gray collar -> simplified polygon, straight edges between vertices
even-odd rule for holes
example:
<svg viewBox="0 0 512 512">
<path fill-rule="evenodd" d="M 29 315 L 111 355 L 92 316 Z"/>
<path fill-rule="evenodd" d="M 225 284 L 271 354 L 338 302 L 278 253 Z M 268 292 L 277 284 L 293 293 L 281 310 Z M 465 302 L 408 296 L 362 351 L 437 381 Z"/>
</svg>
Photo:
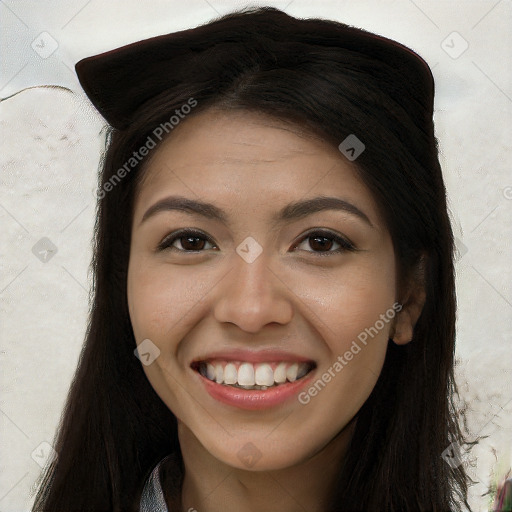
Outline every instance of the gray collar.
<svg viewBox="0 0 512 512">
<path fill-rule="evenodd" d="M 168 512 L 168 510 L 161 485 L 159 471 L 162 464 L 168 457 L 162 459 L 153 470 L 146 482 L 142 493 L 139 512 Z"/>
</svg>

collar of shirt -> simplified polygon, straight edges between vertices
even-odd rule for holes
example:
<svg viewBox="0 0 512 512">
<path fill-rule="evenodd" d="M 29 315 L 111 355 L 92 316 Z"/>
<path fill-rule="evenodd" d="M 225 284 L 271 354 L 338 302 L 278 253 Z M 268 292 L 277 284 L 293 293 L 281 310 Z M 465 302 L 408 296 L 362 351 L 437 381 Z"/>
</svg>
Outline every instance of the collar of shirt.
<svg viewBox="0 0 512 512">
<path fill-rule="evenodd" d="M 151 473 L 146 482 L 142 492 L 139 512 L 169 512 L 168 510 L 163 491 L 160 478 L 160 469 L 162 465 L 170 456 L 167 456 L 157 464 Z"/>
</svg>

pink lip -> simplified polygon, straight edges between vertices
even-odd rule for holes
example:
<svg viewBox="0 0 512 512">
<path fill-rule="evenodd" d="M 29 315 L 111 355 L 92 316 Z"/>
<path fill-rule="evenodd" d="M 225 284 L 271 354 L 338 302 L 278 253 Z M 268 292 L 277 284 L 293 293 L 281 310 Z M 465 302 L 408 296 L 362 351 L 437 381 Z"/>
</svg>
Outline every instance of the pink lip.
<svg viewBox="0 0 512 512">
<path fill-rule="evenodd" d="M 215 360 L 240 361 L 253 363 L 272 362 L 313 362 L 311 359 L 293 354 L 285 351 L 267 350 L 250 351 L 242 349 L 237 350 L 221 351 L 208 354 L 203 357 L 195 358 L 191 365 L 202 361 Z"/>
<path fill-rule="evenodd" d="M 294 382 L 288 382 L 271 389 L 265 390 L 246 390 L 216 383 L 196 372 L 207 391 L 213 398 L 225 404 L 248 410 L 260 410 L 276 406 L 281 404 L 295 395 L 312 380 L 314 371 L 313 369 L 308 375 Z"/>
</svg>

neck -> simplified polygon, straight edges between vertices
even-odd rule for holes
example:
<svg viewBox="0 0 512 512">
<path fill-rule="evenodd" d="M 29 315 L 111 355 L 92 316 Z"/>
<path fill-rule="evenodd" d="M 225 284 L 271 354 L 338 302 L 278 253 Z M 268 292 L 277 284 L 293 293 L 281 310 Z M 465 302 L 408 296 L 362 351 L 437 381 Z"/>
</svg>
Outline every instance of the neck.
<svg viewBox="0 0 512 512">
<path fill-rule="evenodd" d="M 181 494 L 182 511 L 223 512 L 227 509 L 242 512 L 295 512 L 307 510 L 313 512 L 323 512 L 327 509 L 336 484 L 337 477 L 355 426 L 355 419 L 333 439 L 313 456 L 291 467 L 267 471 L 253 471 L 236 468 L 223 463 L 211 455 L 199 442 L 192 432 L 180 421 L 178 432 L 185 470 Z"/>
</svg>

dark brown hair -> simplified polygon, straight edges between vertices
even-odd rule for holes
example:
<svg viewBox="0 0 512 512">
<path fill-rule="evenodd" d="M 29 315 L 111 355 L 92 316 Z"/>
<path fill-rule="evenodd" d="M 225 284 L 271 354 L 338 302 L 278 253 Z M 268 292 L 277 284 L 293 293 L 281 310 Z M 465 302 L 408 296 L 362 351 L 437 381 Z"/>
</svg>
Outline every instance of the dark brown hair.
<svg viewBox="0 0 512 512">
<path fill-rule="evenodd" d="M 176 82 L 140 104 L 124 127 L 111 128 L 99 182 L 102 188 L 161 123 L 193 97 L 197 103 L 192 116 L 211 107 L 254 111 L 302 126 L 336 146 L 352 133 L 365 143 L 365 150 L 354 163 L 358 173 L 375 198 L 391 234 L 402 284 L 416 271 L 423 260 L 426 297 L 424 308 L 416 325 L 412 342 L 399 347 L 390 340 L 384 366 L 373 392 L 361 408 L 346 460 L 341 463 L 331 510 L 442 511 L 466 508 L 467 480 L 462 466 L 452 469 L 440 455 L 454 441 L 463 442 L 453 401 L 456 391 L 453 374 L 456 307 L 453 260 L 453 241 L 432 118 L 432 98 L 421 96 L 417 88 L 401 78 L 390 61 L 340 46 L 340 35 L 346 25 L 318 19 L 298 20 L 270 7 L 234 13 L 206 26 L 221 24 L 230 44 L 220 45 L 208 40 L 208 31 L 201 32 L 203 51 L 189 57 Z M 126 286 L 134 197 L 144 169 L 144 160 L 98 201 L 93 263 L 94 293 L 86 338 L 55 442 L 58 457 L 45 473 L 33 511 L 138 510 L 142 486 L 152 468 L 168 453 L 180 454 L 175 418 L 150 385 L 134 352 L 136 346 L 128 312 Z M 139 75 L 132 77 L 136 93 Z"/>
</svg>

